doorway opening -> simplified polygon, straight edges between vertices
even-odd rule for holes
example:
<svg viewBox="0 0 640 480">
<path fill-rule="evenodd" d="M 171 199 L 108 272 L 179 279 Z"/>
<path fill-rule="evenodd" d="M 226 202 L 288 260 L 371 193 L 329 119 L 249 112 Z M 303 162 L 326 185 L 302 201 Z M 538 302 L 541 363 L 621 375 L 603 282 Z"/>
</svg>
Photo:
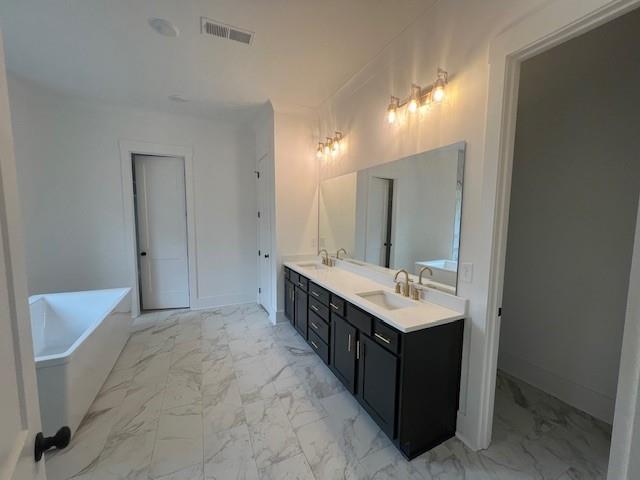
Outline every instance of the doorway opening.
<svg viewBox="0 0 640 480">
<path fill-rule="evenodd" d="M 186 308 L 190 307 L 189 284 L 188 232 L 187 224 L 185 169 L 185 162 L 183 158 L 172 156 L 159 156 L 143 154 L 132 154 L 131 159 L 136 251 L 137 255 L 137 282 L 139 294 L 139 307 L 141 311 Z"/>
<path fill-rule="evenodd" d="M 369 183 L 369 193 L 367 199 L 367 229 L 365 251 L 365 261 L 372 264 L 379 265 L 390 268 L 391 264 L 393 229 L 393 204 L 395 180 L 390 178 L 384 178 L 372 176 Z"/>
<path fill-rule="evenodd" d="M 636 87 L 640 79 L 640 54 L 630 47 L 640 40 L 640 10 L 636 10 L 522 62 L 520 69 L 510 194 L 500 322 L 500 335 L 491 450 L 500 448 L 502 440 L 516 436 L 526 444 L 527 456 L 537 453 L 554 456 L 553 478 L 568 474 L 604 478 L 607 474 L 624 328 L 626 319 L 632 259 L 636 240 L 640 173 L 636 138 L 640 125 L 635 106 L 640 100 Z M 615 77 L 615 87 L 607 88 Z"/>
</svg>

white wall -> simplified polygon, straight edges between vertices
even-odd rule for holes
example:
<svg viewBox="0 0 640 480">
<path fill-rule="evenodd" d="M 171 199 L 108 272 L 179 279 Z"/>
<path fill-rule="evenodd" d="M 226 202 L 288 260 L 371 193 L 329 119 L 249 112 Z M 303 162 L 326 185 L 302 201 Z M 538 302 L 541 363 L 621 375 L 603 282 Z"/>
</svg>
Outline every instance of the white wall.
<svg viewBox="0 0 640 480">
<path fill-rule="evenodd" d="M 317 254 L 318 218 L 317 188 L 318 184 L 318 160 L 315 154 L 315 147 L 317 140 L 317 116 L 313 113 L 293 113 L 276 111 L 274 115 L 275 159 L 275 193 L 276 215 L 275 219 L 277 246 L 277 293 L 278 311 L 282 312 L 284 308 L 284 282 L 282 263 L 285 261 Z"/>
<path fill-rule="evenodd" d="M 226 116 L 222 119 L 208 119 L 115 107 L 79 101 L 43 90 L 11 76 L 9 87 L 15 136 L 19 183 L 27 240 L 27 267 L 30 293 L 36 293 L 127 286 L 130 282 L 130 267 L 126 253 L 119 141 L 123 139 L 190 147 L 193 151 L 196 232 L 197 298 L 191 302 L 199 307 L 254 301 L 256 286 L 255 156 L 255 138 L 241 117 Z"/>
<path fill-rule="evenodd" d="M 635 12 L 524 62 L 521 71 L 506 264 L 499 367 L 611 424 L 613 417 L 640 182 L 637 142 L 640 120 L 636 107 L 639 103 L 640 66 L 636 52 L 626 47 L 637 41 L 640 28 L 640 12 Z M 603 87 L 615 79 L 615 88 Z"/>
<path fill-rule="evenodd" d="M 546 0 L 518 0 L 507 2 L 500 0 L 452 0 L 437 3 L 396 39 L 321 107 L 321 130 L 338 129 L 345 132 L 349 148 L 339 160 L 321 168 L 321 178 L 331 177 L 463 140 L 467 142 L 460 256 L 462 262 L 474 264 L 472 283 L 460 283 L 458 293 L 471 301 L 467 325 L 458 434 L 473 446 L 480 445 L 483 382 L 487 382 L 483 357 L 486 339 L 486 310 L 490 268 L 490 234 L 494 226 L 484 224 L 483 202 L 484 150 L 489 67 L 488 60 L 490 42 L 508 26 L 541 6 Z M 444 104 L 411 120 L 390 125 L 386 122 L 385 113 L 391 94 L 403 96 L 408 94 L 411 83 L 428 84 L 434 80 L 438 65 L 450 71 L 449 100 Z"/>
</svg>

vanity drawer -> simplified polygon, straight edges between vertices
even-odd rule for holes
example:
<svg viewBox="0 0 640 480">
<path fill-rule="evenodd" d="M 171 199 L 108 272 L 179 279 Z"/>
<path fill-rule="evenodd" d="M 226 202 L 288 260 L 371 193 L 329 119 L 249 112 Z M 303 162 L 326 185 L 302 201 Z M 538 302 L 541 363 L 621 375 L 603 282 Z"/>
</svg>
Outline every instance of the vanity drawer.
<svg viewBox="0 0 640 480">
<path fill-rule="evenodd" d="M 324 320 L 329 322 L 329 309 L 313 297 L 309 296 L 309 308 L 311 312 L 316 314 Z"/>
<path fill-rule="evenodd" d="M 329 348 L 327 344 L 323 342 L 319 336 L 315 334 L 313 330 L 309 330 L 308 335 L 308 343 L 326 364 L 329 364 Z"/>
<path fill-rule="evenodd" d="M 363 311 L 349 303 L 347 303 L 346 308 L 346 318 L 348 321 L 350 323 L 362 332 L 370 336 L 372 331 L 372 327 L 373 317 L 367 313 Z"/>
<path fill-rule="evenodd" d="M 312 311 L 310 310 L 308 320 L 308 326 L 309 332 L 312 332 L 318 335 L 325 343 L 329 344 L 329 325 L 320 317 Z"/>
<path fill-rule="evenodd" d="M 298 279 L 296 283 L 295 281 L 296 286 L 300 287 L 302 290 L 307 291 L 309 282 L 308 279 L 298 274 Z"/>
<path fill-rule="evenodd" d="M 343 317 L 345 316 L 345 307 L 346 303 L 343 299 L 339 297 L 332 293 L 329 304 L 331 311 Z"/>
<path fill-rule="evenodd" d="M 325 305 L 329 304 L 330 293 L 323 288 L 311 282 L 310 281 L 309 288 L 309 292 L 311 296 L 319 301 Z"/>
<path fill-rule="evenodd" d="M 399 354 L 401 334 L 397 331 L 382 321 L 376 318 L 374 319 L 373 338 L 376 342 L 394 353 Z"/>
</svg>

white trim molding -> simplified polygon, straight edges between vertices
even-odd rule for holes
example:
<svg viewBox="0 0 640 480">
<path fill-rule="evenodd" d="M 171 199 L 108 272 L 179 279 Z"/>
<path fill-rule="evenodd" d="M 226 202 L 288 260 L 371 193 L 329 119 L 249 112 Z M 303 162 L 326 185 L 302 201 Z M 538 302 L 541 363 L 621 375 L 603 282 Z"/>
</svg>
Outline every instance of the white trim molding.
<svg viewBox="0 0 640 480">
<path fill-rule="evenodd" d="M 189 294 L 190 306 L 195 306 L 199 303 L 197 283 L 197 257 L 194 189 L 193 176 L 193 151 L 192 147 L 167 145 L 123 139 L 119 142 L 121 161 L 121 171 L 124 221 L 130 270 L 130 286 L 132 290 L 132 314 L 134 318 L 140 315 L 140 304 L 138 274 L 136 231 L 134 208 L 132 164 L 132 155 L 137 154 L 160 156 L 170 156 L 184 159 L 187 226 L 187 232 Z"/>
<path fill-rule="evenodd" d="M 500 326 L 498 311 L 502 299 L 515 127 L 520 65 L 522 61 L 590 30 L 640 6 L 640 0 L 554 0 L 508 28 L 491 42 L 489 56 L 490 65 L 485 140 L 482 207 L 486 238 L 491 253 L 484 338 L 480 340 L 481 368 L 479 417 L 476 438 L 469 438 L 471 447 L 484 448 L 489 446 L 491 439 Z M 640 445 L 633 443 L 632 439 L 640 440 L 640 436 L 633 428 L 640 423 L 635 407 L 639 402 L 638 390 L 640 375 L 640 344 L 638 333 L 640 329 L 640 311 L 634 294 L 640 283 L 640 224 L 636 231 L 636 242 L 631 273 L 629 303 L 626 317 L 608 477 L 615 480 L 629 477 L 634 458 L 640 451 Z"/>
</svg>

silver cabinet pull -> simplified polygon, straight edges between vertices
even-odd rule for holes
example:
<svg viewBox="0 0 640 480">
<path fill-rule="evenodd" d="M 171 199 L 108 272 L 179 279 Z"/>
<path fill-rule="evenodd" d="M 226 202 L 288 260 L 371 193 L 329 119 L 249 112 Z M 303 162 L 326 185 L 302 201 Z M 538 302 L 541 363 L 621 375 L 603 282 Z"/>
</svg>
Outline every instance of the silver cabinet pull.
<svg viewBox="0 0 640 480">
<path fill-rule="evenodd" d="M 390 340 L 384 337 L 377 333 L 374 333 L 374 336 L 386 343 L 389 344 L 391 343 Z"/>
<path fill-rule="evenodd" d="M 312 327 L 317 330 L 318 330 L 318 327 L 314 322 L 310 322 Z"/>
<path fill-rule="evenodd" d="M 331 302 L 329 303 L 331 304 L 329 304 L 332 308 L 336 310 L 340 310 L 338 306 L 337 306 Z"/>
<path fill-rule="evenodd" d="M 351 334 L 348 334 L 348 352 L 352 351 L 351 350 Z"/>
<path fill-rule="evenodd" d="M 310 293 L 316 297 L 320 297 L 320 295 L 314 291 L 310 291 L 312 292 Z"/>
<path fill-rule="evenodd" d="M 299 282 L 298 281 L 298 286 L 303 287 L 303 283 Z"/>
<path fill-rule="evenodd" d="M 356 359 L 359 359 L 360 357 L 360 342 L 358 341 L 356 341 Z"/>
<path fill-rule="evenodd" d="M 316 311 L 317 313 L 318 309 L 315 305 L 311 305 L 312 310 Z"/>
<path fill-rule="evenodd" d="M 320 348 L 315 344 L 315 342 L 314 341 L 311 341 L 312 346 L 317 350 Z"/>
</svg>

